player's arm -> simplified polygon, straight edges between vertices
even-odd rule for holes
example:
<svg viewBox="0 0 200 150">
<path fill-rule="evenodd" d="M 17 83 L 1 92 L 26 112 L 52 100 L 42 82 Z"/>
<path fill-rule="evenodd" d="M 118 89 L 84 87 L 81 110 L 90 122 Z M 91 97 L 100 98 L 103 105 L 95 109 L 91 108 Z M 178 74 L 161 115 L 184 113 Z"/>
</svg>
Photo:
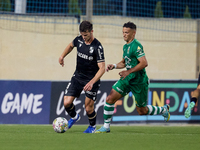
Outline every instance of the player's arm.
<svg viewBox="0 0 200 150">
<path fill-rule="evenodd" d="M 87 83 L 83 89 L 85 90 L 83 91 L 90 91 L 92 88 L 94 83 L 98 81 L 102 76 L 105 72 L 105 62 L 99 62 L 98 65 L 99 69 L 95 76 Z"/>
<path fill-rule="evenodd" d="M 148 63 L 145 56 L 138 58 L 139 63 L 134 67 L 128 70 L 121 71 L 119 74 L 121 78 L 122 77 L 125 78 L 127 76 L 131 73 L 139 71 L 148 66 Z"/>
<path fill-rule="evenodd" d="M 107 67 L 106 71 L 108 72 L 110 70 L 117 69 L 121 69 L 125 67 L 125 59 L 121 59 L 123 60 L 116 64 L 108 64 Z"/>
<path fill-rule="evenodd" d="M 71 42 L 65 49 L 59 58 L 59 61 L 60 65 L 64 66 L 64 60 L 65 56 L 69 54 L 73 49 L 74 47 L 73 43 Z"/>
</svg>

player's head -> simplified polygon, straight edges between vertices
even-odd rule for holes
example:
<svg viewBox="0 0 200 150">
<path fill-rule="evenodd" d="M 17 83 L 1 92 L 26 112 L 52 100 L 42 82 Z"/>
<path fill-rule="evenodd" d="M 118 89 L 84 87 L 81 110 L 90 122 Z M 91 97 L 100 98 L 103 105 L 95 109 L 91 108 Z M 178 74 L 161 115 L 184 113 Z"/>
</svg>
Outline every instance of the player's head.
<svg viewBox="0 0 200 150">
<path fill-rule="evenodd" d="M 79 27 L 79 31 L 82 32 L 88 32 L 86 31 L 91 32 L 93 29 L 93 25 L 88 21 L 82 21 Z"/>
<path fill-rule="evenodd" d="M 79 29 L 80 33 L 84 40 L 85 41 L 87 42 L 88 41 L 93 37 L 93 25 L 88 21 L 82 21 L 79 27 Z"/>
<path fill-rule="evenodd" d="M 136 25 L 132 22 L 126 22 L 128 23 L 124 23 L 123 27 L 129 28 L 135 30 L 136 30 Z"/>
<path fill-rule="evenodd" d="M 124 24 L 123 27 L 123 34 L 124 40 L 128 43 L 129 43 L 135 38 L 136 30 L 136 25 L 132 22 L 128 22 Z"/>
</svg>

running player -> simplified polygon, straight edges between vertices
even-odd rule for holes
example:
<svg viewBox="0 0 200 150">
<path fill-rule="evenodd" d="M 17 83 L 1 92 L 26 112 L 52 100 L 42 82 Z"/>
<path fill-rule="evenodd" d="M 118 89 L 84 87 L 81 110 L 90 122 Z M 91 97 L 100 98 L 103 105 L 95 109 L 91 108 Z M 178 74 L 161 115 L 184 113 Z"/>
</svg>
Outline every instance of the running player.
<svg viewBox="0 0 200 150">
<path fill-rule="evenodd" d="M 73 49 L 75 46 L 77 49 L 77 62 L 76 69 L 69 83 L 66 88 L 64 98 L 64 105 L 65 109 L 68 113 L 71 118 L 68 122 L 68 128 L 71 128 L 73 124 L 79 120 L 80 119 L 80 115 L 76 113 L 75 108 L 75 104 L 74 106 L 73 102 L 75 98 L 80 96 L 80 92 L 81 93 L 83 89 L 85 92 L 85 109 L 89 120 L 89 124 L 88 128 L 83 132 L 86 133 L 93 133 L 96 129 L 96 113 L 94 109 L 94 103 L 96 100 L 97 96 L 97 92 L 100 86 L 100 80 L 101 76 L 105 73 L 105 67 L 104 52 L 103 48 L 101 44 L 93 35 L 93 25 L 88 21 L 84 21 L 79 25 L 79 30 L 81 35 L 76 37 L 65 49 L 61 55 L 59 59 L 59 61 L 60 65 L 64 66 L 64 57 L 70 53 Z"/>
<path fill-rule="evenodd" d="M 147 106 L 148 87 L 148 80 L 149 80 L 146 73 L 145 68 L 148 64 L 143 50 L 143 46 L 140 43 L 140 42 L 135 39 L 136 30 L 136 26 L 133 22 L 128 22 L 123 25 L 123 36 L 126 43 L 123 47 L 123 60 L 116 64 L 111 64 L 107 65 L 107 71 L 114 69 L 118 69 L 125 68 L 125 66 L 127 70 L 126 70 L 119 72 L 120 78 L 112 87 L 112 89 L 110 93 L 106 99 L 106 102 L 104 106 L 104 124 L 100 129 L 96 130 L 95 134 L 96 133 L 105 133 L 110 132 L 110 126 L 111 118 L 114 113 L 114 106 L 115 102 L 126 95 L 131 91 L 135 97 L 136 103 L 136 108 L 139 115 L 155 115 L 162 114 L 166 123 L 170 118 L 169 109 L 169 105 L 164 105 L 163 107 L 148 105 Z"/>
<path fill-rule="evenodd" d="M 198 79 L 198 84 L 197 88 L 193 91 L 191 93 L 191 98 L 190 103 L 188 107 L 185 111 L 185 117 L 188 118 L 190 117 L 192 112 L 193 108 L 197 102 L 200 95 L 200 73 Z"/>
</svg>

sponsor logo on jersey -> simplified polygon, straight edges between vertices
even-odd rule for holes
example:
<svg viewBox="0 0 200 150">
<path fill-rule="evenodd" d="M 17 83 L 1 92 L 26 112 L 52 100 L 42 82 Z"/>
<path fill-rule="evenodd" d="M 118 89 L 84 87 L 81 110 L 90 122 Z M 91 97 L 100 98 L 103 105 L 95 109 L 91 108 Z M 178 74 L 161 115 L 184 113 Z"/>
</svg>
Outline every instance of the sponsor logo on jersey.
<svg viewBox="0 0 200 150">
<path fill-rule="evenodd" d="M 77 51 L 77 55 L 82 58 L 84 59 L 88 59 L 88 55 L 78 52 Z"/>
<path fill-rule="evenodd" d="M 99 58 L 102 59 L 102 52 L 101 54 L 100 49 L 98 49 Z"/>
<path fill-rule="evenodd" d="M 128 69 L 132 68 L 130 64 L 131 60 L 129 57 L 125 56 L 124 58 L 125 60 L 125 64 L 127 69 Z"/>
<path fill-rule="evenodd" d="M 125 56 L 124 58 L 126 62 L 126 63 L 130 64 L 131 60 L 129 57 Z"/>
</svg>

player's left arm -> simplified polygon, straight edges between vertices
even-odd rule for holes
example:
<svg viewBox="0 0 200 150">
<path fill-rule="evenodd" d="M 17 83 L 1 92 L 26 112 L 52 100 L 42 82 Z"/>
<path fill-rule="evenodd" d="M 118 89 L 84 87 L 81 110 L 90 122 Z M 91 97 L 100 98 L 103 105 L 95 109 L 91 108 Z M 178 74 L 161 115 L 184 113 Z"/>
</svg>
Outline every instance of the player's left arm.
<svg viewBox="0 0 200 150">
<path fill-rule="evenodd" d="M 98 81 L 102 76 L 105 72 L 105 62 L 99 62 L 98 65 L 99 69 L 95 76 L 85 85 L 83 89 L 85 90 L 83 91 L 90 91 L 92 88 L 94 83 Z"/>
<path fill-rule="evenodd" d="M 122 76 L 123 78 L 123 79 L 131 73 L 139 71 L 143 69 L 148 66 L 148 64 L 147 60 L 145 56 L 141 56 L 143 57 L 138 58 L 139 63 L 134 67 L 128 70 L 121 71 L 119 74 L 121 78 Z"/>
</svg>

